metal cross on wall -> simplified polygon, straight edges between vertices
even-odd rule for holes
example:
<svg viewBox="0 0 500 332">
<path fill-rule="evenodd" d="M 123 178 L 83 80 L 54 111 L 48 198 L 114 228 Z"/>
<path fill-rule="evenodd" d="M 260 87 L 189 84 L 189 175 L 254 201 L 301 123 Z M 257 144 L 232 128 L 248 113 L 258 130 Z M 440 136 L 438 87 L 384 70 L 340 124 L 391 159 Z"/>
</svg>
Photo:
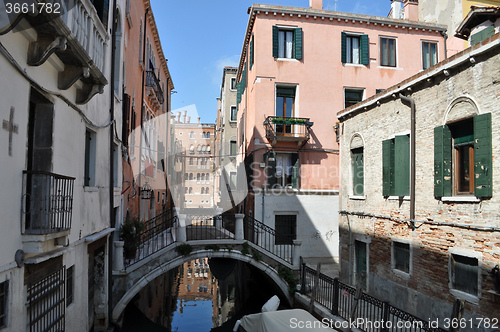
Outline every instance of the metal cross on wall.
<svg viewBox="0 0 500 332">
<path fill-rule="evenodd" d="M 9 120 L 3 120 L 2 128 L 7 131 L 8 131 L 9 135 L 9 151 L 8 149 L 9 156 L 12 156 L 12 141 L 13 133 L 18 135 L 18 125 L 14 124 L 13 120 L 14 116 L 14 111 L 15 111 L 14 107 L 10 107 L 10 113 Z"/>
</svg>

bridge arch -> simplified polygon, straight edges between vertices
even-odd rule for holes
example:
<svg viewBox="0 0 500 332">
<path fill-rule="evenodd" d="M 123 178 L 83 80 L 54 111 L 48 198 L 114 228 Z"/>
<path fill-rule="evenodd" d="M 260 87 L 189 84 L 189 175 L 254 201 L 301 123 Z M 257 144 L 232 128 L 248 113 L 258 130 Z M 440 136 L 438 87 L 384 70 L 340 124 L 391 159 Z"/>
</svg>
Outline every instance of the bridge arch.
<svg viewBox="0 0 500 332">
<path fill-rule="evenodd" d="M 279 288 L 287 300 L 289 305 L 291 305 L 293 300 L 288 291 L 288 285 L 278 274 L 276 270 L 269 265 L 262 261 L 258 261 L 237 251 L 230 251 L 199 250 L 184 256 L 179 256 L 157 267 L 142 277 L 130 287 L 117 303 L 113 310 L 112 317 L 113 321 L 118 322 L 125 308 L 135 295 L 157 277 L 162 275 L 168 271 L 185 263 L 200 258 L 228 258 L 237 260 L 248 263 L 252 265 L 268 275 Z"/>
</svg>

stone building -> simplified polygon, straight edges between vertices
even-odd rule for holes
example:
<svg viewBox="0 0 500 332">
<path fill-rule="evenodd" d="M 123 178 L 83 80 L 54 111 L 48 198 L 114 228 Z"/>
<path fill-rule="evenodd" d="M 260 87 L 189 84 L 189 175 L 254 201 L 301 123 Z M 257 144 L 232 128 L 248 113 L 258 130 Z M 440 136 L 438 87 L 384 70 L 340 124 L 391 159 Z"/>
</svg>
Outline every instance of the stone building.
<svg viewBox="0 0 500 332">
<path fill-rule="evenodd" d="M 368 272 L 363 284 L 365 291 L 423 319 L 439 319 L 440 327 L 448 329 L 445 319 L 452 317 L 452 309 L 456 300 L 464 301 L 466 325 L 461 331 L 491 331 L 493 326 L 482 324 L 480 318 L 497 319 L 500 311 L 500 274 L 498 270 L 500 258 L 500 164 L 499 98 L 500 40 L 498 33 L 479 42 L 475 45 L 411 77 L 364 101 L 338 113 L 341 154 L 341 201 L 340 236 L 341 280 L 356 285 L 362 271 Z"/>
</svg>

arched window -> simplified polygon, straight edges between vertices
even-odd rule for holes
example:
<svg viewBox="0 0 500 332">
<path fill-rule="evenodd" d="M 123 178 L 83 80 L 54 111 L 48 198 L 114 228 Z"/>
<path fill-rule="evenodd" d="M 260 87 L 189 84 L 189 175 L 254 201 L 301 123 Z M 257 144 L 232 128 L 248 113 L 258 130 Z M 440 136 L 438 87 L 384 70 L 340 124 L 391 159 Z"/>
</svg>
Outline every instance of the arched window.
<svg viewBox="0 0 500 332">
<path fill-rule="evenodd" d="M 185 187 L 185 193 L 188 193 L 188 189 L 189 188 Z"/>
<path fill-rule="evenodd" d="M 207 132 L 206 134 L 206 138 L 209 139 L 210 139 L 210 132 Z"/>
<path fill-rule="evenodd" d="M 206 138 L 206 134 L 204 131 L 202 134 L 202 138 Z"/>
<path fill-rule="evenodd" d="M 189 180 L 193 180 L 193 173 L 190 173 L 189 176 Z"/>
<path fill-rule="evenodd" d="M 203 172 L 201 175 L 201 181 L 205 181 L 205 175 Z"/>
<path fill-rule="evenodd" d="M 193 193 L 193 189 L 191 186 L 189 189 L 189 194 L 192 194 Z"/>
<path fill-rule="evenodd" d="M 199 182 L 201 178 L 201 177 L 200 173 L 197 173 L 197 181 Z"/>
<path fill-rule="evenodd" d="M 209 187 L 206 187 L 205 189 L 205 193 L 208 194 L 209 194 Z"/>
<path fill-rule="evenodd" d="M 209 173 L 206 173 L 206 179 L 208 182 L 210 178 Z"/>
<path fill-rule="evenodd" d="M 194 147 L 192 144 L 189 149 L 191 154 L 194 154 Z"/>
<path fill-rule="evenodd" d="M 189 177 L 188 173 L 185 173 L 184 179 L 187 180 L 189 179 Z"/>
<path fill-rule="evenodd" d="M 206 189 L 202 187 L 201 189 L 201 193 L 203 196 L 204 192 L 204 189 Z"/>
<path fill-rule="evenodd" d="M 192 156 L 189 160 L 189 165 L 193 165 L 193 159 Z"/>
<path fill-rule="evenodd" d="M 190 139 L 194 139 L 194 132 L 192 132 L 194 131 L 190 132 Z"/>
<path fill-rule="evenodd" d="M 198 145 L 197 147 L 197 151 L 200 152 L 201 152 L 202 148 L 201 145 Z"/>
</svg>

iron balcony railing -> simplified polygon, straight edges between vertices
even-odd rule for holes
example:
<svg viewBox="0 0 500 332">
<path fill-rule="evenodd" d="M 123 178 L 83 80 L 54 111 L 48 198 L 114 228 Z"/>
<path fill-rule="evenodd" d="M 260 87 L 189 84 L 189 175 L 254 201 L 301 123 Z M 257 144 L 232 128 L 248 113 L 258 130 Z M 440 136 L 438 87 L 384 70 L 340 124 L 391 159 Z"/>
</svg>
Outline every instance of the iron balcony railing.
<svg viewBox="0 0 500 332">
<path fill-rule="evenodd" d="M 74 183 L 75 178 L 42 171 L 23 171 L 22 222 L 22 230 L 23 234 L 49 234 L 71 229 Z"/>
<path fill-rule="evenodd" d="M 333 315 L 341 317 L 349 321 L 361 323 L 355 327 L 363 331 L 378 332 L 397 332 L 401 331 L 412 332 L 447 332 L 444 329 L 431 327 L 429 321 L 421 319 L 394 306 L 387 301 L 383 301 L 367 294 L 363 293 L 359 299 L 355 298 L 356 289 L 339 281 L 338 278 L 333 278 L 320 273 L 316 282 L 317 271 L 307 266 L 304 262 L 301 267 L 301 293 L 305 295 L 310 295 L 315 288 L 315 301 L 330 310 Z M 358 301 L 354 316 L 350 316 L 356 300 Z"/>
<path fill-rule="evenodd" d="M 309 118 L 288 117 L 268 116 L 263 124 L 266 130 L 266 138 L 270 140 L 284 140 L 295 141 L 308 140 L 310 137 L 310 128 L 313 124 Z"/>
<path fill-rule="evenodd" d="M 245 239 L 251 242 L 278 257 L 292 264 L 293 254 L 293 239 L 286 235 L 281 233 L 259 221 L 249 216 L 244 216 L 244 235 Z"/>
<path fill-rule="evenodd" d="M 164 99 L 163 92 L 158 79 L 154 70 L 149 70 L 147 71 L 146 72 L 146 86 L 149 87 L 153 88 L 154 91 L 159 103 L 162 104 L 164 103 Z"/>
</svg>

